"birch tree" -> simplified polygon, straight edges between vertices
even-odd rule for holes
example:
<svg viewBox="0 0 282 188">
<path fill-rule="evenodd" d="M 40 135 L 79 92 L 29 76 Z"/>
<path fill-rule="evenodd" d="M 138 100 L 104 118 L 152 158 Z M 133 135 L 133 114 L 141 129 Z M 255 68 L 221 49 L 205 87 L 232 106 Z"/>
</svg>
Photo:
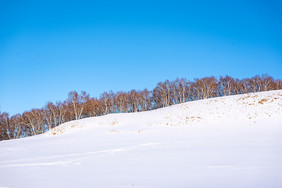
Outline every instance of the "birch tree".
<svg viewBox="0 0 282 188">
<path fill-rule="evenodd" d="M 87 93 L 85 91 L 81 91 L 81 92 L 80 96 L 76 91 L 73 91 L 69 93 L 68 98 L 68 102 L 72 104 L 72 111 L 74 114 L 76 120 L 77 120 L 81 119 L 84 108 L 85 110 L 86 103 L 89 99 L 89 94 L 85 94 Z"/>
</svg>

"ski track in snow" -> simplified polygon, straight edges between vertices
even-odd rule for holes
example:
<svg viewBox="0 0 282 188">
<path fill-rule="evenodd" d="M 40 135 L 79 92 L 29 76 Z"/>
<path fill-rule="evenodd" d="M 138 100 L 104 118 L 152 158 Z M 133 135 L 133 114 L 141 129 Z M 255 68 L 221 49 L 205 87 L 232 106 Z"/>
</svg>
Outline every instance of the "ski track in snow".
<svg viewBox="0 0 282 188">
<path fill-rule="evenodd" d="M 94 157 L 96 156 L 101 157 L 104 155 L 116 153 L 121 152 L 125 152 L 129 151 L 143 147 L 148 147 L 150 146 L 160 144 L 158 143 L 144 143 L 146 144 L 142 144 L 134 146 L 120 148 L 105 150 L 88 152 L 76 153 L 66 154 L 60 155 L 56 155 L 45 157 L 34 158 L 26 159 L 11 160 L 3 161 L 0 162 L 0 168 L 19 167 L 23 167 L 42 166 L 46 166 L 59 165 L 63 166 L 72 165 L 79 165 L 81 160 L 79 157 Z M 48 160 L 50 159 L 56 159 L 54 160 L 60 159 L 60 161 L 46 163 L 44 162 L 34 162 L 37 161 Z M 63 160 L 61 159 L 66 159 L 64 158 L 74 158 L 71 160 Z M 25 163 L 28 162 L 30 163 Z"/>
</svg>

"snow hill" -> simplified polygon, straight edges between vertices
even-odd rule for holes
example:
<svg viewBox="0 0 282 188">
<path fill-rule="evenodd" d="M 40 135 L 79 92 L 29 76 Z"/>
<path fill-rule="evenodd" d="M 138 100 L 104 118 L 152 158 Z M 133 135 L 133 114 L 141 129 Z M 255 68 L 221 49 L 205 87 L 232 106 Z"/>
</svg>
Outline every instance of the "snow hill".
<svg viewBox="0 0 282 188">
<path fill-rule="evenodd" d="M 51 188 L 71 187 L 116 188 L 134 187 L 139 188 L 197 188 L 202 187 L 231 188 L 235 187 L 256 188 L 282 188 L 282 90 L 208 99 L 181 104 L 147 112 L 123 114 L 112 114 L 104 116 L 84 119 L 63 124 L 42 135 L 15 140 L 4 141 L 0 142 L 0 187 L 19 188 Z"/>
</svg>

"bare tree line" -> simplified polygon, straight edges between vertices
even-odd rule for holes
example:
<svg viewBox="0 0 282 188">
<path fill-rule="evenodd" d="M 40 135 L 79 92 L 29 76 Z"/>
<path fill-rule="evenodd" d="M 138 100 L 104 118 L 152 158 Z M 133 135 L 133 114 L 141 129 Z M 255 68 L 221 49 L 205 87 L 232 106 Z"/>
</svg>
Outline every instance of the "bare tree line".
<svg viewBox="0 0 282 188">
<path fill-rule="evenodd" d="M 151 91 L 147 89 L 141 90 L 132 90 L 128 92 L 121 91 L 117 92 L 110 91 L 102 93 L 99 98 L 90 97 L 84 90 L 80 93 L 73 91 L 68 94 L 68 98 L 64 101 L 55 103 L 49 102 L 42 108 L 38 109 L 33 109 L 29 111 L 9 117 L 9 114 L 5 112 L 0 112 L 0 140 L 14 139 L 29 136 L 41 134 L 65 122 L 73 120 L 78 120 L 82 118 L 99 116 L 111 113 L 126 113 L 146 111 L 186 102 L 214 97 L 242 94 L 256 92 L 282 89 L 282 80 L 274 78 L 266 74 L 265 75 L 242 79 L 235 79 L 229 76 L 221 77 L 217 79 L 214 77 L 206 77 L 189 81 L 184 78 L 169 81 L 159 82 L 155 88 Z"/>
</svg>

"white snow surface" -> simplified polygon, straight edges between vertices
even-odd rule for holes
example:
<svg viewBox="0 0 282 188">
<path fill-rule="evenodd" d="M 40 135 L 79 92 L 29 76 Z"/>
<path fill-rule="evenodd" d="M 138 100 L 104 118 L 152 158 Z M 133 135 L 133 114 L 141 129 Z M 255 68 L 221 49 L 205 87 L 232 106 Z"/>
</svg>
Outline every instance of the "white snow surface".
<svg viewBox="0 0 282 188">
<path fill-rule="evenodd" d="M 282 90 L 273 91 L 216 98 L 189 102 L 151 111 L 138 113 L 114 114 L 68 122 L 57 127 L 42 135 L 19 139 L 0 142 L 0 187 L 15 188 L 77 188 L 91 187 L 96 188 L 126 188 L 130 187 L 143 188 L 198 188 L 202 187 L 231 188 L 282 188 Z"/>
</svg>

